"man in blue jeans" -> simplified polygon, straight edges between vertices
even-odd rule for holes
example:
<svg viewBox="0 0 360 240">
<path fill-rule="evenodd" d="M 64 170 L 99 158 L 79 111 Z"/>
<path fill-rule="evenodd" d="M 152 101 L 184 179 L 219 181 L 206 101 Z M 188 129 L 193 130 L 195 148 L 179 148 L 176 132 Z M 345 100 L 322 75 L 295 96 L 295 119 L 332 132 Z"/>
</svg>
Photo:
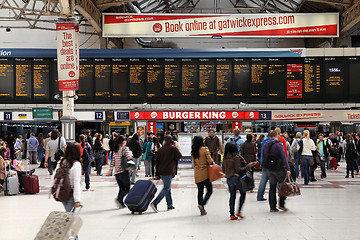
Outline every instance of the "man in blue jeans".
<svg viewBox="0 0 360 240">
<path fill-rule="evenodd" d="M 157 197 L 151 204 L 152 209 L 156 212 L 158 212 L 157 206 L 164 197 L 166 197 L 167 207 L 168 211 L 169 210 L 175 209 L 173 205 L 171 194 L 171 186 L 172 178 L 176 175 L 177 165 L 178 161 L 180 160 L 182 156 L 178 149 L 173 145 L 173 140 L 172 136 L 167 135 L 164 139 L 164 145 L 158 151 L 155 156 L 156 174 L 158 176 L 162 179 L 164 185 L 162 190 Z"/>
<path fill-rule="evenodd" d="M 268 172 L 266 168 L 262 167 L 262 174 L 258 189 L 257 197 L 257 201 L 264 201 L 268 200 L 264 198 L 264 196 L 266 185 L 269 179 L 269 177 Z M 268 135 L 261 143 L 261 147 L 263 148 L 264 144 L 270 139 Z M 260 154 L 260 164 L 262 164 L 263 158 L 262 154 Z M 260 152 L 262 152 L 261 150 Z"/>
</svg>

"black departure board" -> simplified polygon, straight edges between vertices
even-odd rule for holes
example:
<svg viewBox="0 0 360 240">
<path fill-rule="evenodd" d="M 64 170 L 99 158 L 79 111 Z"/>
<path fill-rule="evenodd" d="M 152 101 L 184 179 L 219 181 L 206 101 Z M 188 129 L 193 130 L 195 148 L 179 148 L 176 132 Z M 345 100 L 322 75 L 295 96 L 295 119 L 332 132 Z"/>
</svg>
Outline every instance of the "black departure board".
<svg viewBox="0 0 360 240">
<path fill-rule="evenodd" d="M 107 99 L 111 97 L 110 93 L 111 87 L 111 60 L 109 59 L 95 59 L 94 65 L 95 77 L 95 97 L 98 98 L 103 98 Z"/>
<path fill-rule="evenodd" d="M 249 97 L 250 89 L 250 63 L 249 59 L 234 59 L 233 62 L 233 84 L 232 82 L 233 96 L 236 97 L 241 97 L 245 98 Z"/>
<path fill-rule="evenodd" d="M 198 88 L 197 90 L 198 82 L 198 61 L 195 59 L 182 59 L 182 97 L 191 98 L 197 98 L 198 96 Z"/>
<path fill-rule="evenodd" d="M 161 98 L 163 95 L 163 91 L 162 91 L 164 83 L 164 67 L 163 60 L 159 59 L 147 59 L 147 98 Z"/>
<path fill-rule="evenodd" d="M 128 97 L 129 95 L 128 89 L 129 69 L 128 61 L 125 59 L 112 59 L 112 91 L 112 95 L 114 99 L 123 99 Z"/>
<path fill-rule="evenodd" d="M 146 63 L 144 59 L 129 59 L 129 72 L 130 92 L 130 97 L 134 98 L 143 99 L 145 98 L 146 78 L 147 79 Z"/>
<path fill-rule="evenodd" d="M 199 96 L 202 97 L 212 97 L 216 95 L 216 90 L 217 86 L 216 81 L 216 76 L 215 63 L 214 59 L 199 59 Z"/>
<path fill-rule="evenodd" d="M 16 98 L 21 99 L 31 99 L 32 97 L 32 70 L 31 59 L 15 59 L 15 64 L 16 68 L 15 69 L 16 75 L 15 82 L 16 86 L 15 93 Z"/>
<path fill-rule="evenodd" d="M 254 59 L 251 59 L 251 96 L 254 97 L 258 97 L 262 98 L 266 97 L 267 89 L 267 82 L 266 77 L 268 69 L 268 63 L 267 59 L 263 59 L 258 58 Z"/>
<path fill-rule="evenodd" d="M 167 97 L 177 98 L 180 97 L 181 81 L 181 63 L 179 59 L 174 59 L 168 58 L 170 59 L 164 59 L 164 96 Z"/>
<path fill-rule="evenodd" d="M 6 100 L 13 99 L 14 95 L 14 71 L 13 60 L 11 59 L 4 58 L 0 58 L 0 100 Z"/>
<path fill-rule="evenodd" d="M 318 98 L 321 93 L 321 63 L 320 59 L 314 58 L 306 58 L 304 59 L 303 72 L 304 76 L 303 81 L 303 91 L 304 99 L 314 99 Z"/>
<path fill-rule="evenodd" d="M 49 59 L 33 59 L 33 79 L 34 99 L 45 100 L 49 99 L 49 94 L 50 74 L 50 64 Z"/>
<path fill-rule="evenodd" d="M 360 98 L 360 58 L 358 57 L 353 57 L 349 58 L 349 97 L 353 99 L 357 99 Z"/>
<path fill-rule="evenodd" d="M 339 58 L 325 58 L 324 69 L 324 81 L 326 96 L 333 99 L 342 99 L 344 96 L 345 73 L 345 64 L 343 59 Z"/>
<path fill-rule="evenodd" d="M 228 94 L 231 92 L 232 76 L 232 60 L 230 59 L 216 59 L 216 92 L 218 97 L 230 97 L 232 96 Z"/>
<path fill-rule="evenodd" d="M 272 98 L 281 98 L 285 97 L 285 86 L 284 81 L 286 74 L 285 67 L 286 69 L 285 64 L 286 60 L 281 58 L 270 58 L 268 61 L 268 74 L 267 78 L 268 86 L 268 96 Z"/>
<path fill-rule="evenodd" d="M 79 99 L 83 100 L 92 99 L 94 96 L 94 63 L 93 59 L 80 59 L 79 76 L 79 88 L 78 93 Z"/>
</svg>

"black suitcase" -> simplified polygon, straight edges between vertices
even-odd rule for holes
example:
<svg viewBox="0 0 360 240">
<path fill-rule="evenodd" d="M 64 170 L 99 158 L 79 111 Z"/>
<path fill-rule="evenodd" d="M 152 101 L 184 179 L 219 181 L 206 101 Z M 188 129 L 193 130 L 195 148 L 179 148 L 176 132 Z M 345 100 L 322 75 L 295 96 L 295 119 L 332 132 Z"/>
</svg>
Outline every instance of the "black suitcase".
<svg viewBox="0 0 360 240">
<path fill-rule="evenodd" d="M 132 213 L 133 214 L 136 212 L 140 213 L 145 212 L 148 208 L 149 205 L 154 197 L 156 193 L 157 189 L 155 185 L 152 181 L 148 180 L 138 180 L 129 192 L 125 200 L 125 203 L 129 209 Z"/>
</svg>

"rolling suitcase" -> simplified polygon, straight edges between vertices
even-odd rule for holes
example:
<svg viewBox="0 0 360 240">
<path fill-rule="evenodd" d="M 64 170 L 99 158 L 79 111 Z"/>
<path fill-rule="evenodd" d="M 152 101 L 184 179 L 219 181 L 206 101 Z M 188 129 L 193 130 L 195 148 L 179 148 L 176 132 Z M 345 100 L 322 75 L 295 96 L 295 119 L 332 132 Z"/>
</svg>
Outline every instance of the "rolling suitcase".
<svg viewBox="0 0 360 240">
<path fill-rule="evenodd" d="M 77 215 L 72 212 L 68 212 L 52 211 L 48 216 L 37 235 L 36 234 L 35 240 L 64 240 L 75 239 L 83 223 L 82 219 Z"/>
<path fill-rule="evenodd" d="M 333 157 L 330 157 L 330 169 L 334 168 L 336 171 L 337 167 L 337 159 Z"/>
<path fill-rule="evenodd" d="M 39 180 L 37 175 L 26 175 L 22 177 L 24 178 L 23 179 L 24 191 L 27 194 L 34 194 L 39 193 Z"/>
<path fill-rule="evenodd" d="M 156 193 L 157 189 L 155 185 L 152 181 L 148 180 L 138 180 L 134 185 L 132 189 L 129 192 L 125 200 L 125 203 L 129 209 L 132 213 L 133 214 L 136 212 L 141 213 L 146 211 L 150 203 L 154 197 Z"/>
<path fill-rule="evenodd" d="M 5 179 L 4 189 L 4 193 L 7 197 L 8 196 L 19 194 L 19 186 L 18 177 L 16 176 L 7 176 Z"/>
</svg>

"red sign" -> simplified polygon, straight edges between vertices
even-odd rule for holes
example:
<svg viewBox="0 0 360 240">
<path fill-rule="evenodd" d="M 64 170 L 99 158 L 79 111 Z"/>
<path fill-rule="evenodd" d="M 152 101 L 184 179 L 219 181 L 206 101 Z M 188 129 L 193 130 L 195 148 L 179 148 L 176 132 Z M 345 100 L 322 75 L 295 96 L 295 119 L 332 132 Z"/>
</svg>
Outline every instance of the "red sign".
<svg viewBox="0 0 360 240">
<path fill-rule="evenodd" d="M 298 98 L 302 98 L 302 80 L 287 80 L 287 98 L 292 99 Z"/>
<path fill-rule="evenodd" d="M 302 72 L 302 69 L 303 65 L 301 64 L 287 64 L 287 72 Z"/>
<path fill-rule="evenodd" d="M 241 132 L 241 121 L 233 121 L 232 128 L 233 132 L 234 130 L 234 129 L 238 128 Z"/>
<path fill-rule="evenodd" d="M 299 123 L 295 126 L 297 126 L 297 128 L 316 128 L 316 123 Z"/>
<path fill-rule="evenodd" d="M 239 120 L 243 119 L 258 120 L 259 118 L 259 112 L 255 112 L 233 111 L 154 111 L 150 112 L 150 111 L 144 112 L 130 112 L 130 120 L 235 120 L 239 119 Z"/>
<path fill-rule="evenodd" d="M 149 132 L 156 133 L 156 122 L 154 121 L 148 121 L 147 124 L 147 131 Z"/>
</svg>

